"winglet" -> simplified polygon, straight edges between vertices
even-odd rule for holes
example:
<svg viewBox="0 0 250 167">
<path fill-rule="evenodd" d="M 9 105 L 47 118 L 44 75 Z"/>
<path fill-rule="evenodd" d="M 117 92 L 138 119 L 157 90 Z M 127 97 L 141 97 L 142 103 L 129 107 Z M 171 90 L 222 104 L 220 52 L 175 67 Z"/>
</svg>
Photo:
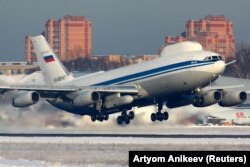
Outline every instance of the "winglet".
<svg viewBox="0 0 250 167">
<path fill-rule="evenodd" d="M 46 85 L 53 86 L 61 85 L 74 79 L 73 77 L 66 69 L 58 58 L 49 44 L 44 37 L 45 36 L 40 35 L 39 36 L 35 36 L 31 38 L 31 40 L 37 56 L 37 60 L 40 67 L 42 71 L 43 77 L 45 81 Z"/>
</svg>

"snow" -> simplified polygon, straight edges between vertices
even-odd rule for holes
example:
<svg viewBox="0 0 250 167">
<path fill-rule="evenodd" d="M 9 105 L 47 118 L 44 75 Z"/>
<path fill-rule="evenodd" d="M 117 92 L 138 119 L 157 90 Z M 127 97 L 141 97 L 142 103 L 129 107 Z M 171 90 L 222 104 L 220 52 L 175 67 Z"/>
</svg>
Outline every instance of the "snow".
<svg viewBox="0 0 250 167">
<path fill-rule="evenodd" d="M 88 145 L 109 144 L 124 144 L 128 145 L 132 144 L 151 145 L 158 144 L 160 143 L 164 145 L 165 144 L 208 144 L 206 143 L 213 144 L 235 144 L 233 145 L 242 144 L 246 144 L 246 145 L 250 144 L 250 138 L 173 138 L 152 138 L 130 137 L 78 137 L 0 137 L 0 143 L 22 143 L 31 144 L 35 143 L 42 144 L 55 144 L 59 143 L 62 144 L 84 144 Z"/>
<path fill-rule="evenodd" d="M 8 159 L 1 157 L 0 158 L 0 166 L 3 167 L 37 167 L 52 166 L 52 164 L 49 164 L 45 162 L 41 161 L 26 160 L 22 159 Z"/>
<path fill-rule="evenodd" d="M 0 137 L 0 156 L 2 157 L 0 160 L 0 166 L 56 166 L 60 167 L 69 166 L 77 166 L 75 167 L 88 166 L 90 167 L 95 166 L 109 166 L 113 167 L 128 166 L 128 152 L 131 150 L 162 150 L 166 151 L 169 150 L 173 151 L 178 150 L 210 150 L 214 151 L 219 150 L 250 150 L 250 138 L 173 138 L 161 138 L 121 137 Z M 249 135 L 250 133 L 249 127 L 171 127 L 167 128 L 163 126 L 161 133 L 164 134 L 183 134 L 181 135 L 188 134 L 207 134 L 211 135 L 215 134 L 220 135 L 226 134 L 243 135 Z M 160 130 L 154 132 L 152 127 L 144 129 L 137 129 L 137 133 L 156 134 L 160 134 Z M 122 134 L 127 133 L 132 130 L 124 128 L 122 132 L 120 127 L 120 131 L 112 129 L 114 133 L 118 133 Z M 49 133 L 53 132 L 69 134 L 71 130 L 56 130 L 49 131 Z M 72 130 L 71 133 L 79 133 L 79 131 Z M 92 133 L 99 132 L 96 128 Z M 108 130 L 101 133 L 108 134 Z"/>
</svg>

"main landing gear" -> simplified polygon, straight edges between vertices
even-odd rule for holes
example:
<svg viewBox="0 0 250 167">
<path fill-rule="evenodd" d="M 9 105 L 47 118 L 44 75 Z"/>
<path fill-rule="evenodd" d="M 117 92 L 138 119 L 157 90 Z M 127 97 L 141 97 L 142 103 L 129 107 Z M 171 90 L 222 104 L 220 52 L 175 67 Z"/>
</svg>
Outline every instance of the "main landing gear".
<svg viewBox="0 0 250 167">
<path fill-rule="evenodd" d="M 101 122 L 106 121 L 109 119 L 109 114 L 103 111 L 102 110 L 103 103 L 102 99 L 100 99 L 96 102 L 95 107 L 97 111 L 95 114 L 91 115 L 91 118 L 92 122 L 99 121 Z"/>
<path fill-rule="evenodd" d="M 120 126 L 122 123 L 129 124 L 130 122 L 130 120 L 134 119 L 134 113 L 135 112 L 131 111 L 128 113 L 127 114 L 127 110 L 123 110 L 125 111 L 122 111 L 121 115 L 117 117 L 117 122 Z"/>
<path fill-rule="evenodd" d="M 109 119 L 109 115 L 105 113 L 98 113 L 96 114 L 91 116 L 91 118 L 92 122 L 99 121 L 101 122 L 106 121 Z"/>
<path fill-rule="evenodd" d="M 168 112 L 161 112 L 163 107 L 163 102 L 161 101 L 160 100 L 157 104 L 158 108 L 158 112 L 157 113 L 153 113 L 151 114 L 151 118 L 152 122 L 155 122 L 157 119 L 159 121 L 168 120 L 169 116 Z"/>
</svg>

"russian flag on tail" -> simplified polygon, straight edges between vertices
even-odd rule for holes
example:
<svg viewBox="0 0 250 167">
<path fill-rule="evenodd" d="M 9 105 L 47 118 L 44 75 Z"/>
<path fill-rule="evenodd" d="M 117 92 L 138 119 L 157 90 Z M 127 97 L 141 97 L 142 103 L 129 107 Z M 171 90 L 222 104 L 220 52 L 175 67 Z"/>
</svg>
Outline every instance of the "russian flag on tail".
<svg viewBox="0 0 250 167">
<path fill-rule="evenodd" d="M 44 56 L 44 59 L 46 63 L 52 62 L 56 60 L 54 59 L 53 55 L 47 55 L 49 56 Z"/>
</svg>

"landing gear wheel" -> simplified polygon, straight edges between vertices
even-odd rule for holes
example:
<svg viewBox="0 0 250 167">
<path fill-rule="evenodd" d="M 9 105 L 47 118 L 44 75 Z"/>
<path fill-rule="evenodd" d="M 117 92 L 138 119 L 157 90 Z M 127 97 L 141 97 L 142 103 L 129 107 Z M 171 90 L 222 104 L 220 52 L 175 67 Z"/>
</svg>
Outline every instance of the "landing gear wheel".
<svg viewBox="0 0 250 167">
<path fill-rule="evenodd" d="M 92 115 L 91 118 L 92 122 L 95 122 L 97 120 L 96 115 Z"/>
<path fill-rule="evenodd" d="M 151 115 L 151 121 L 154 122 L 156 121 L 156 115 L 157 114 L 153 113 Z"/>
<path fill-rule="evenodd" d="M 130 123 L 130 118 L 129 117 L 125 117 L 125 123 L 128 124 Z"/>
<path fill-rule="evenodd" d="M 128 116 L 131 120 L 134 119 L 134 112 L 132 111 L 130 111 L 128 115 Z"/>
<path fill-rule="evenodd" d="M 103 117 L 103 118 L 106 122 L 109 118 L 109 115 L 108 114 L 104 114 Z"/>
<path fill-rule="evenodd" d="M 101 116 L 99 119 L 100 122 L 103 122 L 104 118 Z"/>
<path fill-rule="evenodd" d="M 123 122 L 123 117 L 122 116 L 118 116 L 117 118 L 117 122 L 120 126 Z"/>
<path fill-rule="evenodd" d="M 164 120 L 168 120 L 169 116 L 168 112 L 164 112 L 163 114 L 163 118 Z"/>
<path fill-rule="evenodd" d="M 98 114 L 97 113 L 96 118 L 99 122 L 101 117 L 101 116 L 102 115 Z"/>
<path fill-rule="evenodd" d="M 163 121 L 163 117 L 162 113 L 158 112 L 156 114 L 156 119 L 160 121 Z"/>
</svg>

